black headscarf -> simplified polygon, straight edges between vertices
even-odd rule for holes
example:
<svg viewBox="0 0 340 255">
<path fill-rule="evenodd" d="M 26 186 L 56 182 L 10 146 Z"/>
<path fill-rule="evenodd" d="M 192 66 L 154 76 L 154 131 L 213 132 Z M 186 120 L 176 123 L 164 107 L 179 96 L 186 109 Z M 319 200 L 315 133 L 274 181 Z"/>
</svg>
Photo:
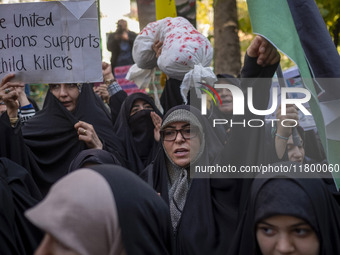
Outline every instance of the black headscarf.
<svg viewBox="0 0 340 255">
<path fill-rule="evenodd" d="M 151 162 L 154 157 L 156 149 L 158 145 L 154 138 L 154 126 L 150 115 L 151 111 L 149 110 L 141 110 L 130 117 L 130 112 L 135 101 L 141 99 L 145 101 L 151 105 L 156 113 L 162 118 L 162 115 L 156 106 L 152 98 L 143 93 L 134 93 L 126 98 L 122 106 L 114 126 L 114 131 L 124 146 L 125 153 L 127 161 L 127 168 L 138 174 Z"/>
<path fill-rule="evenodd" d="M 254 180 L 251 190 L 251 194 L 237 231 L 229 255 L 236 255 L 261 254 L 256 239 L 255 226 L 261 220 L 276 215 L 287 215 L 301 218 L 311 225 L 319 239 L 320 245 L 320 255 L 327 255 L 340 254 L 340 208 L 322 180 L 318 178 L 298 179 L 294 178 L 290 175 L 276 175 L 272 174 Z"/>
<path fill-rule="evenodd" d="M 115 156 L 115 155 L 107 151 L 98 149 L 89 149 L 81 151 L 76 157 L 75 157 L 71 163 L 69 168 L 69 172 L 76 170 L 80 168 L 84 167 L 85 164 L 114 164 L 121 165 L 121 164 Z"/>
<path fill-rule="evenodd" d="M 166 80 L 166 83 L 160 98 L 160 102 L 164 111 L 166 114 L 168 110 L 175 106 L 184 104 L 183 98 L 180 91 L 180 86 L 182 82 L 183 81 L 170 78 Z"/>
<path fill-rule="evenodd" d="M 241 179 L 223 179 L 193 178 L 188 192 L 183 211 L 177 228 L 176 239 L 176 254 L 186 254 L 190 255 L 195 254 L 225 254 L 236 229 L 238 216 L 238 211 L 243 182 Z M 213 156 L 221 149 L 221 145 L 213 132 L 210 125 L 205 118 L 201 116 L 200 111 L 187 105 L 181 105 L 170 109 L 164 117 L 163 122 L 174 111 L 181 109 L 187 110 L 194 114 L 202 125 L 206 143 L 203 152 L 200 157 L 195 163 L 195 165 L 208 166 L 213 160 Z M 157 156 L 153 163 L 149 165 L 141 175 L 160 195 L 169 205 L 168 191 L 169 179 L 166 162 L 166 156 L 163 148 Z"/>
<path fill-rule="evenodd" d="M 167 206 L 152 189 L 137 176 L 131 173 L 122 167 L 110 165 L 98 165 L 89 167 L 99 173 L 107 180 L 115 197 L 119 218 L 124 246 L 128 254 L 134 255 L 143 254 L 160 254 L 164 255 L 172 253 L 172 236 L 169 210 Z"/>
<path fill-rule="evenodd" d="M 0 158 L 0 248 L 1 254 L 22 255 L 28 255 L 33 254 L 34 251 L 43 237 L 43 233 L 30 223 L 24 216 L 25 211 L 39 202 L 43 198 L 38 188 L 27 170 L 6 158 Z"/>
<path fill-rule="evenodd" d="M 76 109 L 72 113 L 66 109 L 52 93 L 48 90 L 45 100 L 43 108 L 21 128 L 12 129 L 6 122 L 7 115 L 2 118 L 4 120 L 2 126 L 11 137 L 3 137 L 8 140 L 1 151 L 2 155 L 12 159 L 19 164 L 31 171 L 32 175 L 43 195 L 47 193 L 49 187 L 61 177 L 65 175 L 73 158 L 81 151 L 88 148 L 83 141 L 79 141 L 77 131 L 74 127 L 75 123 L 81 120 L 93 125 L 94 128 L 105 149 L 115 154 L 120 162 L 124 162 L 119 152 L 122 147 L 113 132 L 113 128 L 109 113 L 101 100 L 95 96 L 90 84 L 84 84 L 78 98 Z M 21 154 L 19 157 L 15 155 L 14 150 Z M 25 143 L 27 150 L 23 149 Z M 23 139 L 19 134 L 22 132 Z"/>
</svg>

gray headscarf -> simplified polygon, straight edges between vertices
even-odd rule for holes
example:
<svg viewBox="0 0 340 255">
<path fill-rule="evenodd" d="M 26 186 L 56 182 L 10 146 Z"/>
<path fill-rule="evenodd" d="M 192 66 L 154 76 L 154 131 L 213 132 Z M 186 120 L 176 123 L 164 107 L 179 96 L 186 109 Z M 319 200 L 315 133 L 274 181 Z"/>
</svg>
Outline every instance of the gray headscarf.
<svg viewBox="0 0 340 255">
<path fill-rule="evenodd" d="M 191 182 L 188 174 L 188 170 L 175 164 L 168 154 L 164 147 L 164 144 L 162 143 L 164 151 L 167 157 L 167 161 L 166 164 L 168 172 L 169 178 L 168 189 L 170 212 L 173 229 L 176 233 L 177 226 L 182 214 L 186 200 L 187 194 L 190 188 Z M 197 127 L 199 130 L 199 136 L 201 145 L 199 150 L 196 156 L 190 163 L 187 167 L 195 163 L 199 159 L 203 152 L 205 144 L 205 140 L 204 135 L 203 128 L 201 124 L 195 115 L 189 111 L 185 109 L 177 109 L 169 114 L 163 122 L 161 127 L 161 131 L 171 124 L 177 122 L 186 122 L 193 126 Z"/>
</svg>

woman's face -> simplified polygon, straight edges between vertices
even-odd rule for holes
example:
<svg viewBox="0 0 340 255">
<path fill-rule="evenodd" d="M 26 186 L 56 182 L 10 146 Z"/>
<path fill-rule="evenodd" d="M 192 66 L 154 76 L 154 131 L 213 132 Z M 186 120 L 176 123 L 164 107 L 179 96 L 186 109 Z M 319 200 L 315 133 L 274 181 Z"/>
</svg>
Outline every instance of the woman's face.
<svg viewBox="0 0 340 255">
<path fill-rule="evenodd" d="M 185 167 L 189 165 L 191 161 L 195 159 L 198 153 L 200 148 L 200 144 L 199 131 L 197 127 L 190 126 L 189 122 L 175 122 L 168 125 L 163 131 L 163 137 L 162 135 L 163 142 L 163 146 L 171 160 L 177 165 L 181 167 Z"/>
<path fill-rule="evenodd" d="M 78 253 L 66 247 L 56 240 L 53 236 L 49 234 L 45 234 L 44 238 L 35 252 L 34 255 L 79 255 Z"/>
<path fill-rule="evenodd" d="M 142 99 L 136 99 L 133 103 L 130 113 L 130 117 L 131 116 L 138 112 L 138 111 L 145 110 L 154 110 L 152 106 L 144 100 Z"/>
<path fill-rule="evenodd" d="M 216 90 L 221 99 L 222 103 L 223 104 L 217 104 L 218 109 L 222 112 L 226 114 L 232 114 L 233 112 L 233 96 L 230 90 L 225 88 L 216 88 Z M 217 96 L 215 96 L 216 101 L 217 100 Z"/>
<path fill-rule="evenodd" d="M 71 83 L 69 84 L 50 84 L 50 90 L 55 97 L 65 106 L 65 108 L 71 112 L 75 110 L 77 103 L 78 98 L 80 93 L 77 84 Z"/>
<path fill-rule="evenodd" d="M 256 235 L 258 244 L 263 255 L 279 255 L 283 254 L 300 255 L 319 255 L 320 244 L 316 234 L 310 225 L 300 218 L 286 215 L 277 215 L 265 219 L 258 223 L 256 227 Z"/>
<path fill-rule="evenodd" d="M 289 161 L 303 163 L 305 152 L 303 145 L 303 141 L 299 135 L 300 143 L 300 145 L 299 146 L 295 145 L 293 139 L 292 134 L 289 138 L 289 139 L 287 142 L 287 152 Z"/>
</svg>

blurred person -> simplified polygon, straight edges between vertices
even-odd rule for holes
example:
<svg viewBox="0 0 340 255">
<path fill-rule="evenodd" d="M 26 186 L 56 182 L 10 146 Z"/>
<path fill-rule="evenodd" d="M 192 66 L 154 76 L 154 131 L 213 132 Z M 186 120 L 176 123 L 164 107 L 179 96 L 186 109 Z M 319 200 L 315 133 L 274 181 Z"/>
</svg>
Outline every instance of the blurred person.
<svg viewBox="0 0 340 255">
<path fill-rule="evenodd" d="M 280 104 L 276 112 L 276 119 L 278 120 L 273 127 L 269 127 L 270 122 L 267 125 L 267 134 L 271 133 L 271 137 L 267 136 L 268 140 L 268 148 L 269 162 L 271 163 L 279 161 L 286 161 L 297 162 L 303 164 L 321 163 L 325 163 L 325 158 L 321 160 L 312 158 L 306 155 L 305 149 L 309 139 L 316 140 L 317 138 L 313 130 L 309 131 L 307 137 L 305 131 L 299 124 L 299 117 L 298 110 L 295 105 L 289 104 L 286 107 L 286 114 L 282 116 Z M 309 151 L 321 149 L 318 147 L 323 145 L 316 143 Z M 292 133 L 295 128 L 296 133 Z M 295 135 L 297 137 L 292 137 Z M 282 124 L 284 121 L 284 125 Z"/>
<path fill-rule="evenodd" d="M 264 117 L 253 113 L 249 108 L 244 100 L 244 114 L 233 114 L 227 113 L 223 118 L 228 122 L 216 125 L 215 131 L 225 145 L 224 149 L 218 156 L 217 160 L 220 164 L 238 167 L 259 165 L 266 162 L 265 129 L 261 127 L 255 127 L 249 123 L 253 120 L 265 123 Z M 267 110 L 270 96 L 270 90 L 272 82 L 272 78 L 276 70 L 280 60 L 280 55 L 273 45 L 264 38 L 260 36 L 256 36 L 249 45 L 247 49 L 244 61 L 244 65 L 240 73 L 240 78 L 233 79 L 233 82 L 228 83 L 234 85 L 240 89 L 243 93 L 244 98 L 249 98 L 248 89 L 252 88 L 252 104 L 255 109 L 260 110 Z M 231 102 L 230 97 L 226 96 L 225 104 L 229 106 Z M 233 98 L 233 104 L 235 103 Z"/>
<path fill-rule="evenodd" d="M 132 49 L 134 41 L 137 36 L 137 34 L 129 30 L 127 21 L 123 19 L 119 19 L 117 23 L 117 30 L 113 33 L 109 34 L 107 42 L 107 49 L 112 53 L 111 58 L 111 65 L 113 75 L 114 73 L 114 68 L 118 66 L 133 65 L 134 61 L 132 57 Z"/>
<path fill-rule="evenodd" d="M 104 83 L 100 83 L 98 84 L 94 84 L 93 89 L 96 94 L 101 98 L 106 105 L 110 104 L 109 103 L 109 99 L 110 97 L 108 91 L 108 85 Z"/>
<path fill-rule="evenodd" d="M 108 94 L 109 97 L 107 101 L 110 109 L 112 119 L 112 123 L 115 124 L 122 105 L 124 101 L 128 95 L 127 94 L 121 87 L 115 78 L 112 71 L 111 65 L 105 62 L 102 62 L 102 71 L 105 84 L 98 89 L 102 95 L 106 98 L 107 94 L 105 93 L 109 93 Z M 101 92 L 101 90 L 105 88 L 103 87 L 106 87 L 107 92 Z"/>
</svg>

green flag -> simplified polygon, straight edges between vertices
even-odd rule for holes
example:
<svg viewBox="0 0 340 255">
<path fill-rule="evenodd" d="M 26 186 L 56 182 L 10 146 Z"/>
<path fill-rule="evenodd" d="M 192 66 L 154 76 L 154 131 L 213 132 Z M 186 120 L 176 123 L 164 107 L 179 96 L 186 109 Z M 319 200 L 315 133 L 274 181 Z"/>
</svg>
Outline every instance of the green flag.
<svg viewBox="0 0 340 255">
<path fill-rule="evenodd" d="M 254 34 L 260 34 L 273 44 L 279 50 L 290 58 L 299 68 L 300 74 L 305 86 L 311 93 L 312 97 L 309 103 L 318 131 L 322 143 L 326 153 L 329 165 L 329 170 L 331 170 L 338 189 L 340 186 L 340 173 L 338 172 L 340 163 L 340 140 L 330 139 L 331 135 L 328 135 L 327 131 L 335 131 L 334 126 L 339 121 L 334 121 L 331 116 L 333 128 L 326 129 L 325 119 L 321 110 L 317 92 L 314 86 L 313 79 L 310 70 L 313 70 L 313 66 L 306 56 L 306 52 L 301 41 L 302 33 L 297 33 L 305 28 L 299 26 L 299 31 L 296 28 L 296 16 L 293 17 L 291 11 L 292 6 L 285 0 L 248 0 L 247 4 Z M 319 51 L 322 49 L 319 45 L 313 50 Z M 336 64 L 340 63 L 338 60 L 338 55 L 336 52 Z M 308 1 L 312 2 L 307 4 L 315 4 L 314 1 Z M 315 19 L 315 17 L 309 17 L 309 19 Z M 324 57 L 329 57 L 329 54 Z"/>
</svg>

